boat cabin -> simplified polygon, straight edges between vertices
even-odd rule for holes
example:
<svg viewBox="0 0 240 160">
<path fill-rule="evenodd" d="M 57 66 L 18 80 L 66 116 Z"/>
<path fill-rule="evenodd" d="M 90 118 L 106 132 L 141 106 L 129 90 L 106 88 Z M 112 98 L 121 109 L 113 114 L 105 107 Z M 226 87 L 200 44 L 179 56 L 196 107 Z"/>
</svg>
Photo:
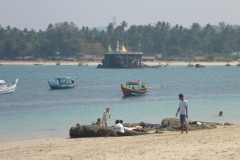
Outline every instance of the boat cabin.
<svg viewBox="0 0 240 160">
<path fill-rule="evenodd" d="M 75 82 L 72 77 L 64 76 L 59 76 L 61 77 L 56 77 L 55 79 L 55 83 L 57 83 L 61 85 L 70 85 L 75 83 Z"/>
<path fill-rule="evenodd" d="M 134 81 L 126 82 L 126 87 L 130 89 L 137 90 L 146 90 L 147 88 L 145 82 L 142 82 L 138 80 L 139 81 Z"/>
<path fill-rule="evenodd" d="M 5 82 L 4 80 L 0 80 L 0 86 L 6 83 Z"/>
</svg>

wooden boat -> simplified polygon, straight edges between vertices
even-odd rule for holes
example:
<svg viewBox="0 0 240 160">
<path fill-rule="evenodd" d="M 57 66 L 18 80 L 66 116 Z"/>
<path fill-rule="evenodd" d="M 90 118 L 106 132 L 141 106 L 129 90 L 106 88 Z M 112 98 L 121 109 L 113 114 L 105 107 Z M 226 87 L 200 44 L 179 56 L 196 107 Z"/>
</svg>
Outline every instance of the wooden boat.
<svg viewBox="0 0 240 160">
<path fill-rule="evenodd" d="M 16 81 L 14 83 L 10 84 L 6 84 L 4 80 L 0 80 L 0 93 L 10 93 L 14 92 L 15 89 L 18 82 L 18 79 L 16 79 Z"/>
<path fill-rule="evenodd" d="M 197 64 L 196 63 L 195 68 L 205 68 L 205 66 L 203 65 Z"/>
<path fill-rule="evenodd" d="M 53 82 L 49 80 L 48 79 L 48 83 L 51 89 L 64 89 L 71 88 L 75 87 L 76 83 L 76 80 L 71 77 L 65 76 L 60 76 L 55 78 L 55 82 Z"/>
<path fill-rule="evenodd" d="M 79 66 L 83 66 L 83 62 L 79 62 L 78 65 Z"/>
<path fill-rule="evenodd" d="M 166 67 L 170 65 L 167 63 L 163 66 Z"/>
<path fill-rule="evenodd" d="M 34 65 L 44 65 L 41 63 L 34 63 Z"/>
<path fill-rule="evenodd" d="M 79 61 L 78 66 L 88 66 L 88 64 L 81 62 L 80 63 Z"/>
<path fill-rule="evenodd" d="M 140 81 L 139 79 L 138 81 L 126 82 L 126 86 L 123 86 L 121 83 L 121 88 L 124 96 L 135 96 L 146 95 L 148 92 L 148 88 L 147 88 L 145 83 Z"/>
<path fill-rule="evenodd" d="M 60 65 L 61 63 L 59 61 L 55 64 L 57 65 Z"/>
<path fill-rule="evenodd" d="M 228 61 L 227 64 L 224 66 L 231 66 Z"/>
<path fill-rule="evenodd" d="M 190 63 L 192 62 L 189 62 L 189 65 L 188 63 L 187 68 L 193 67 L 194 65 Z"/>
</svg>

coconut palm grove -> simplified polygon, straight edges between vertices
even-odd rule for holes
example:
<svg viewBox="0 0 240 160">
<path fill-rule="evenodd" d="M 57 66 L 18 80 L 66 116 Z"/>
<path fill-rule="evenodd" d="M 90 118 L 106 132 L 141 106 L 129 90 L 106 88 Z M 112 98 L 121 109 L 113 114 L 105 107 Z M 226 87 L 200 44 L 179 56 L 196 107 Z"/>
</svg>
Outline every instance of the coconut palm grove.
<svg viewBox="0 0 240 160">
<path fill-rule="evenodd" d="M 240 26 L 236 25 L 231 25 L 221 22 L 217 25 L 208 24 L 205 26 L 201 26 L 197 23 L 194 23 L 188 28 L 178 25 L 171 26 L 168 22 L 156 22 L 155 24 L 137 25 L 128 26 L 126 21 L 124 21 L 119 25 L 114 26 L 112 22 L 108 24 L 105 30 L 99 30 L 96 28 L 91 28 L 84 26 L 81 27 L 77 26 L 72 22 L 64 22 L 48 25 L 45 30 L 36 31 L 32 29 L 27 29 L 21 30 L 17 28 L 8 26 L 3 28 L 0 24 L 0 60 L 15 60 L 17 57 L 32 56 L 45 59 L 56 56 L 56 53 L 64 57 L 73 57 L 78 58 L 81 54 L 90 55 L 94 55 L 101 56 L 108 51 L 110 45 L 112 50 L 116 49 L 118 40 L 120 45 L 124 45 L 127 50 L 133 52 L 141 52 L 145 55 L 149 55 L 162 54 L 164 59 L 171 59 L 175 57 L 179 57 L 204 56 L 210 59 L 215 56 L 229 57 L 231 53 L 240 51 Z"/>
</svg>

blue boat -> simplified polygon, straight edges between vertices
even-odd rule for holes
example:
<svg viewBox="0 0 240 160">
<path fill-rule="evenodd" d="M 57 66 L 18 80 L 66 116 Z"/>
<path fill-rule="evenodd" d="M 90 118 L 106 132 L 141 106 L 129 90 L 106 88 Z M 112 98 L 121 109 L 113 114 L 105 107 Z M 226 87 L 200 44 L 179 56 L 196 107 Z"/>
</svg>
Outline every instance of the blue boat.
<svg viewBox="0 0 240 160">
<path fill-rule="evenodd" d="M 48 83 L 51 89 L 64 89 L 71 88 L 75 87 L 76 83 L 76 80 L 71 77 L 65 76 L 60 76 L 55 78 L 55 82 L 53 82 L 49 80 L 48 79 Z"/>
</svg>

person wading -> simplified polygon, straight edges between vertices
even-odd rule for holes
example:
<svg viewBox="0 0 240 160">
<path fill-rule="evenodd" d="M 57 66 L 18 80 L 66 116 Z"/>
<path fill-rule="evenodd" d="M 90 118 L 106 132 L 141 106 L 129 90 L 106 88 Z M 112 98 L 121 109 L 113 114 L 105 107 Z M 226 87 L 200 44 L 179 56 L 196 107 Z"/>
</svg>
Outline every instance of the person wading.
<svg viewBox="0 0 240 160">
<path fill-rule="evenodd" d="M 183 94 L 179 94 L 179 100 L 180 100 L 178 109 L 176 115 L 177 118 L 178 112 L 180 112 L 181 130 L 182 129 L 181 133 L 183 133 L 185 127 L 186 133 L 188 132 L 185 122 L 185 118 L 188 118 L 188 104 L 186 100 L 184 100 L 184 98 Z"/>
</svg>

